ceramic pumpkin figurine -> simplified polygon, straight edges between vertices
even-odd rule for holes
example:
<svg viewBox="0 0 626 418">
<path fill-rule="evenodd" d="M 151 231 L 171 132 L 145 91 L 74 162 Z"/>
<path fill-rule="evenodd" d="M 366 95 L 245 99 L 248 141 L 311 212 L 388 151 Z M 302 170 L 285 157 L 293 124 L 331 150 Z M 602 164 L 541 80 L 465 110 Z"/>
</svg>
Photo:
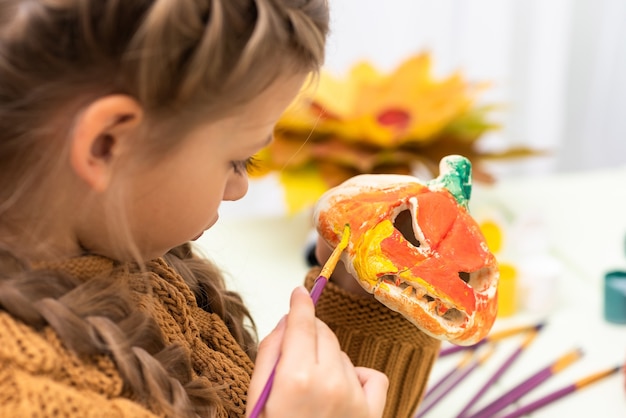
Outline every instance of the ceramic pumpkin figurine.
<svg viewBox="0 0 626 418">
<path fill-rule="evenodd" d="M 383 304 L 402 315 L 430 336 L 461 345 L 472 345 L 488 334 L 496 318 L 498 271 L 496 259 L 489 250 L 479 227 L 467 210 L 471 191 L 471 164 L 465 157 L 449 156 L 441 160 L 439 177 L 425 183 L 412 176 L 377 174 L 357 176 L 326 192 L 319 200 L 315 208 L 315 223 L 319 234 L 334 248 L 339 243 L 345 225 L 349 225 L 351 231 L 348 246 L 341 257 L 348 271 L 357 278 L 361 286 Z"/>
</svg>

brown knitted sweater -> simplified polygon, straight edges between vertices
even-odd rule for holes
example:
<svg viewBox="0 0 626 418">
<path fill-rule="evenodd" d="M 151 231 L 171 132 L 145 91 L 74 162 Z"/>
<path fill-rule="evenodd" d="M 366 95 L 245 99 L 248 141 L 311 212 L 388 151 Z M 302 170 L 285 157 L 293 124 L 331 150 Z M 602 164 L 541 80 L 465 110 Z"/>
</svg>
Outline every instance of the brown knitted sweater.
<svg viewBox="0 0 626 418">
<path fill-rule="evenodd" d="M 50 327 L 37 331 L 0 310 L 0 417 L 151 417 L 158 416 L 150 407 L 135 402 L 126 392 L 113 360 L 105 356 L 78 356 L 64 346 Z M 194 379 L 207 379 L 220 388 L 229 410 L 217 411 L 220 417 L 245 415 L 246 392 L 254 365 L 233 338 L 221 318 L 198 307 L 194 295 L 182 278 L 161 259 L 148 264 L 149 274 L 136 277 L 121 271 L 119 279 L 129 281 L 137 308 L 149 314 L 157 321 L 167 344 L 176 343 L 183 346 L 190 355 Z M 427 378 L 439 348 L 439 342 L 423 334 L 398 315 L 374 301 L 353 296 L 329 283 L 318 304 L 318 315 L 336 332 L 343 347 L 357 365 L 373 367 L 386 373 L 391 382 L 385 416 L 389 418 L 411 417 L 423 392 Z M 113 262 L 100 256 L 85 256 L 54 266 L 84 281 L 114 268 Z M 313 268 L 305 282 L 310 287 L 319 270 Z"/>
</svg>

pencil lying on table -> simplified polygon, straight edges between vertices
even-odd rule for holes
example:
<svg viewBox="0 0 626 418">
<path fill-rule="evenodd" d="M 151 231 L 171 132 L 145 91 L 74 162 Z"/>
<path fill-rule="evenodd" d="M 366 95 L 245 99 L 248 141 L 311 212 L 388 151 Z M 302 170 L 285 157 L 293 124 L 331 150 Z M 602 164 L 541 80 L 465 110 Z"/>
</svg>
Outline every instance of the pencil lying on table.
<svg viewBox="0 0 626 418">
<path fill-rule="evenodd" d="M 454 388 L 459 384 L 472 372 L 478 367 L 486 362 L 486 360 L 490 357 L 494 350 L 494 346 L 490 346 L 483 354 L 475 358 L 470 365 L 458 370 L 453 379 L 445 388 L 445 389 L 425 403 L 419 408 L 414 418 L 421 418 L 429 411 L 444 397 Z"/>
<path fill-rule="evenodd" d="M 579 348 L 571 351 L 560 357 L 550 365 L 540 370 L 494 401 L 479 411 L 471 415 L 471 418 L 489 418 L 494 417 L 496 413 L 502 410 L 538 386 L 550 377 L 559 372 L 574 362 L 582 357 L 582 352 Z"/>
<path fill-rule="evenodd" d="M 542 327 L 546 324 L 542 322 L 538 324 L 519 326 L 495 332 L 481 340 L 475 344 L 467 346 L 452 346 L 440 350 L 439 357 L 445 356 L 469 349 L 474 349 L 489 342 L 495 342 L 523 332 L 532 331 L 538 327 Z"/>
<path fill-rule="evenodd" d="M 543 326 L 543 324 L 538 324 L 528 335 L 519 346 L 502 364 L 497 370 L 485 383 L 470 400 L 456 418 L 464 418 L 475 404 L 510 367 L 515 361 L 536 337 Z"/>
<path fill-rule="evenodd" d="M 310 294 L 314 304 L 316 304 L 328 280 L 335 268 L 342 253 L 347 247 L 350 234 L 350 230 L 349 225 L 346 225 L 340 242 L 333 251 L 321 270 L 320 274 L 316 279 L 312 287 Z M 273 383 L 276 369 L 279 359 L 277 359 L 262 391 L 251 413 L 249 418 L 256 418 L 259 416 L 269 397 Z"/>
<path fill-rule="evenodd" d="M 502 416 L 499 418 L 517 418 L 530 413 L 567 395 L 575 392 L 589 385 L 612 375 L 620 371 L 623 366 L 621 365 L 592 374 L 558 390 L 555 391 L 537 400 L 519 408 L 511 413 Z"/>
</svg>

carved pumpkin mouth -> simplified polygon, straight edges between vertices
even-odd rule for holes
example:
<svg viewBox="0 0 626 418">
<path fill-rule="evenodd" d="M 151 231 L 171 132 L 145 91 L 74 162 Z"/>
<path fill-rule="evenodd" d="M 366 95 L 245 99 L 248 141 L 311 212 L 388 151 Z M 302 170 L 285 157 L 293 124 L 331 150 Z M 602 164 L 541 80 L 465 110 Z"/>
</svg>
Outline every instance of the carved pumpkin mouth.
<svg viewBox="0 0 626 418">
<path fill-rule="evenodd" d="M 452 301 L 428 291 L 425 287 L 413 281 L 405 280 L 397 275 L 387 274 L 379 278 L 373 290 L 375 294 L 378 291 L 380 286 L 384 287 L 386 292 L 391 296 L 399 300 L 404 300 L 406 305 L 418 305 L 423 311 L 431 314 L 432 318 L 436 319 L 443 328 L 456 327 L 463 327 L 470 319 L 470 315 L 457 306 Z M 459 272 L 459 279 L 475 290 L 486 289 L 489 285 L 493 273 L 491 268 L 486 267 L 474 272 Z"/>
</svg>

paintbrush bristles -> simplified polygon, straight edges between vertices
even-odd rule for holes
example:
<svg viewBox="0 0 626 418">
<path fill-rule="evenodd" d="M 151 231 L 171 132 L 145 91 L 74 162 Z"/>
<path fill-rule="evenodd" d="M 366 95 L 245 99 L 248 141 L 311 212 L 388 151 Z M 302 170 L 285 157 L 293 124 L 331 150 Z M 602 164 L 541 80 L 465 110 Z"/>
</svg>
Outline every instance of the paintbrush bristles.
<svg viewBox="0 0 626 418">
<path fill-rule="evenodd" d="M 350 227 L 346 224 L 343 232 L 341 240 L 328 259 L 321 270 L 320 275 L 328 279 L 334 270 L 339 259 L 342 253 L 348 245 L 350 234 Z"/>
</svg>

